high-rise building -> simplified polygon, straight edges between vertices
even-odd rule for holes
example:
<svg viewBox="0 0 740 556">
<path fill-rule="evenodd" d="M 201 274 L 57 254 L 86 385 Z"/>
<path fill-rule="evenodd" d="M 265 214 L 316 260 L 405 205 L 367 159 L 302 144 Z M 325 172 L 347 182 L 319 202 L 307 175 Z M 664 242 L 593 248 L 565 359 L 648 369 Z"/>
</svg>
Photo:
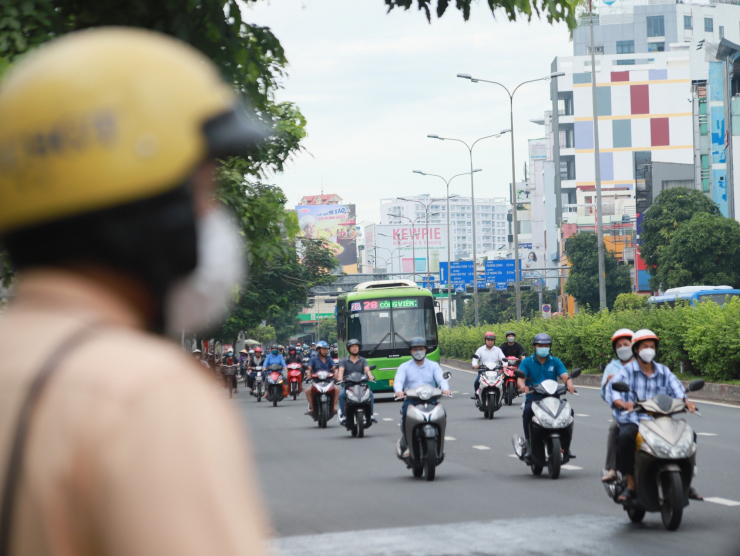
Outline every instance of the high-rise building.
<svg viewBox="0 0 740 556">
<path fill-rule="evenodd" d="M 506 253 L 509 249 L 509 230 L 507 215 L 510 206 L 507 198 L 475 198 L 476 244 L 478 260 L 483 259 L 487 252 L 497 252 Z M 410 219 L 423 227 L 426 219 L 425 206 L 429 206 L 429 224 L 444 226 L 446 232 L 447 216 L 447 204 L 446 199 L 425 194 L 400 198 L 380 199 L 381 224 L 408 225 Z M 457 260 L 473 259 L 473 207 L 470 197 L 450 197 L 450 232 L 452 259 Z M 527 224 L 523 224 L 526 230 Z"/>
</svg>

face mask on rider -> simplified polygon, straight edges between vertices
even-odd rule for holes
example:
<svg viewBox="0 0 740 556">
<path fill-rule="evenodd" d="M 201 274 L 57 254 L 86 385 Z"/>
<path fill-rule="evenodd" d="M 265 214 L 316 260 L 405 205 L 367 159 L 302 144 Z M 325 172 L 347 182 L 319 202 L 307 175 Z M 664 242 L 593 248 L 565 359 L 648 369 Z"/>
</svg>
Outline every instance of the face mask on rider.
<svg viewBox="0 0 740 556">
<path fill-rule="evenodd" d="M 188 275 L 173 285 L 167 295 L 165 306 L 166 331 L 172 336 L 179 336 L 182 330 L 194 332 L 218 323 L 228 310 L 232 300 L 234 289 L 242 280 L 245 274 L 243 244 L 236 225 L 226 210 L 221 208 L 215 208 L 196 221 L 198 261 L 196 268 Z"/>
<path fill-rule="evenodd" d="M 423 350 L 417 350 L 411 353 L 413 359 L 417 361 L 422 361 L 425 357 L 425 351 Z"/>
<path fill-rule="evenodd" d="M 507 336 L 507 340 L 509 343 L 513 343 L 515 341 L 515 337 L 513 336 L 509 336 L 508 338 Z"/>
<path fill-rule="evenodd" d="M 536 354 L 538 357 L 545 358 L 550 354 L 550 348 L 548 347 L 540 347 L 536 348 Z"/>
<path fill-rule="evenodd" d="M 649 348 L 644 348 L 638 352 L 640 359 L 646 363 L 651 363 L 655 357 L 656 353 L 655 349 Z"/>
<path fill-rule="evenodd" d="M 633 357 L 632 351 L 630 346 L 623 346 L 616 349 L 616 353 L 618 358 L 623 362 L 629 361 Z"/>
</svg>

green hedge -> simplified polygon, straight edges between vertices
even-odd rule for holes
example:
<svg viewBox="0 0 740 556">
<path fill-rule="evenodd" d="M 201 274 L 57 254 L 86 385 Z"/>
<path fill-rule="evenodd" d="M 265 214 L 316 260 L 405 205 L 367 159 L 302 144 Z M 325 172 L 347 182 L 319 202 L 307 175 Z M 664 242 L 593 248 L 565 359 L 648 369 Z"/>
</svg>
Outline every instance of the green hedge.
<svg viewBox="0 0 740 556">
<path fill-rule="evenodd" d="M 482 345 L 484 333 L 489 330 L 496 332 L 498 345 L 504 341 L 506 330 L 516 331 L 518 341 L 531 353 L 533 336 L 540 332 L 548 332 L 553 338 L 553 354 L 560 358 L 568 368 L 596 369 L 606 364 L 614 357 L 611 347 L 611 335 L 619 328 L 641 329 L 648 328 L 654 331 L 660 339 L 657 360 L 678 373 L 683 362 L 684 371 L 713 380 L 732 380 L 740 378 L 740 298 L 734 298 L 721 307 L 712 301 L 704 302 L 694 307 L 686 305 L 669 307 L 627 310 L 598 313 L 581 312 L 573 317 L 553 317 L 547 320 L 539 319 L 495 325 L 485 325 L 477 328 L 462 326 L 440 329 L 440 346 L 443 357 L 470 359 L 476 349 Z"/>
</svg>

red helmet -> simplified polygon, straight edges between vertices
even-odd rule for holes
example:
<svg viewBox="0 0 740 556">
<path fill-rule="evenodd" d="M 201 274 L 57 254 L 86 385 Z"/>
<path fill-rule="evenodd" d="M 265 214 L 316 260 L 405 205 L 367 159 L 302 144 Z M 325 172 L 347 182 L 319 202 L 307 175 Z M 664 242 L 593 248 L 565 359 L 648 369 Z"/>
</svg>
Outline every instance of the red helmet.
<svg viewBox="0 0 740 556">
<path fill-rule="evenodd" d="M 262 348 L 258 346 L 254 350 L 255 353 L 262 353 Z"/>
<path fill-rule="evenodd" d="M 488 331 L 490 332 L 486 332 L 484 336 L 484 340 L 487 339 L 491 338 L 492 339 L 495 341 L 496 336 L 494 332 Z"/>
</svg>

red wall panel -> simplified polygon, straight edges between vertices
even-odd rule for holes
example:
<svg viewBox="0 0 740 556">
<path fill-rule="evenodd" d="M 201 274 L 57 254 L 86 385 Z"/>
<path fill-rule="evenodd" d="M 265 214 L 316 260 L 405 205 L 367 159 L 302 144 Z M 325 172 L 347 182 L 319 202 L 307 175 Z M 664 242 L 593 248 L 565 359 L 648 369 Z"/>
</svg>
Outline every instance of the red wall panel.
<svg viewBox="0 0 740 556">
<path fill-rule="evenodd" d="M 611 72 L 611 81 L 614 82 L 624 82 L 629 81 L 629 71 L 622 71 L 620 72 Z"/>
<path fill-rule="evenodd" d="M 665 146 L 669 145 L 669 118 L 653 118 L 650 120 L 651 134 L 651 146 Z"/>
<path fill-rule="evenodd" d="M 649 105 L 649 85 L 630 85 L 631 107 L 631 114 L 650 114 Z"/>
</svg>

